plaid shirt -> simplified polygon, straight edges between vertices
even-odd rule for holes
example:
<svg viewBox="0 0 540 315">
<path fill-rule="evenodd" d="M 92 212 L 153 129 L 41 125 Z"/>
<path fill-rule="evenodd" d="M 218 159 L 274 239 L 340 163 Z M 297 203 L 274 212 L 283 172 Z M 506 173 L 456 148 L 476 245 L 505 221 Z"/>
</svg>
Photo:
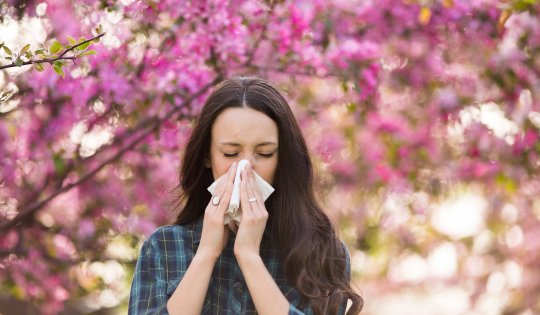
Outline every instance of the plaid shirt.
<svg viewBox="0 0 540 315">
<path fill-rule="evenodd" d="M 133 315 L 150 314 L 167 314 L 167 302 L 177 287 L 186 272 L 200 241 L 202 230 L 202 217 L 193 223 L 185 225 L 169 225 L 158 228 L 144 243 L 134 272 L 129 303 L 129 314 Z M 202 310 L 202 314 L 257 314 L 256 310 L 240 268 L 233 253 L 235 235 L 231 232 L 228 242 L 221 255 L 215 264 Z M 290 304 L 289 314 L 314 314 L 312 308 L 308 305 L 302 308 L 300 302 L 300 295 L 297 290 L 286 281 L 278 256 L 277 251 L 268 249 L 261 246 L 260 255 L 267 269 Z M 344 314 L 347 301 L 343 301 L 339 314 Z M 348 250 L 347 255 L 347 273 L 350 278 L 350 266 Z"/>
</svg>

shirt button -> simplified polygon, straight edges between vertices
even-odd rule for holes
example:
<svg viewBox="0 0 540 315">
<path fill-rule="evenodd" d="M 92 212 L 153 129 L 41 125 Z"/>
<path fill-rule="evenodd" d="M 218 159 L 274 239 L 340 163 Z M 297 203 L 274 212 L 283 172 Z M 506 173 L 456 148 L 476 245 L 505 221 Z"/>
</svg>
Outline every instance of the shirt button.
<svg viewBox="0 0 540 315">
<path fill-rule="evenodd" d="M 234 285 L 235 288 L 239 288 L 241 284 L 239 283 L 241 282 L 235 282 Z"/>
</svg>

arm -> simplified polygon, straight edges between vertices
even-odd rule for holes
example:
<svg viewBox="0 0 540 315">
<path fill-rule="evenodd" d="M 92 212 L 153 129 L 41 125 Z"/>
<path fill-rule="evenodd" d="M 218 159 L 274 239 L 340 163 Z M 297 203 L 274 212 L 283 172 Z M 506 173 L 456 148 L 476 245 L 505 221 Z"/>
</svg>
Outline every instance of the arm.
<svg viewBox="0 0 540 315">
<path fill-rule="evenodd" d="M 160 250 L 155 235 L 146 240 L 143 245 L 139 259 L 138 259 L 132 283 L 128 313 L 129 315 L 150 314 L 156 315 L 167 314 L 175 315 L 182 311 L 182 314 L 200 314 L 216 258 L 206 254 L 202 251 L 195 255 L 175 291 L 167 302 L 168 296 L 167 291 L 168 285 L 166 268 L 167 264 L 165 257 Z"/>
<path fill-rule="evenodd" d="M 214 193 L 222 199 L 215 204 L 211 200 L 205 211 L 201 239 L 200 244 L 194 257 L 181 281 L 173 294 L 167 304 L 167 308 L 171 315 L 180 314 L 201 314 L 202 309 L 208 288 L 213 269 L 216 262 L 227 242 L 228 238 L 228 229 L 224 224 L 224 215 L 230 201 L 232 190 L 234 176 L 236 172 L 236 163 L 233 163 L 229 169 L 227 178 L 219 183 Z"/>
<path fill-rule="evenodd" d="M 288 314 L 290 307 L 289 302 L 282 293 L 267 269 L 259 255 L 250 255 L 248 256 L 237 256 L 238 261 L 253 301 L 258 313 L 263 315 L 268 314 Z"/>
<path fill-rule="evenodd" d="M 221 181 L 216 188 L 214 196 L 220 196 L 222 200 L 216 204 L 210 201 L 205 211 L 201 239 L 199 247 L 181 280 L 171 297 L 168 299 L 167 290 L 168 282 L 166 269 L 167 263 L 167 252 L 162 253 L 159 249 L 155 234 L 144 243 L 135 271 L 130 298 L 129 315 L 148 314 L 178 314 L 181 310 L 182 314 L 200 314 L 205 299 L 214 265 L 227 242 L 228 236 L 228 229 L 224 227 L 224 213 L 229 203 L 232 190 L 232 185 L 237 163 L 233 163 L 230 168 L 226 180 Z M 163 242 L 174 241 L 171 237 L 167 238 L 164 234 Z M 182 256 L 178 259 L 187 259 Z M 171 264 L 176 267 L 178 264 Z"/>
<path fill-rule="evenodd" d="M 167 284 L 165 272 L 161 256 L 156 249 L 155 240 L 151 238 L 144 243 L 142 247 L 140 256 L 137 262 L 134 273 L 129 301 L 128 315 L 151 314 L 168 314 L 165 307 L 166 301 L 166 296 Z"/>
<path fill-rule="evenodd" d="M 279 314 L 300 315 L 308 311 L 307 309 L 302 311 L 293 304 L 289 302 L 282 293 L 266 268 L 260 256 L 256 255 L 245 257 L 237 256 L 238 261 L 256 308 L 260 314 Z M 351 274 L 350 255 L 347 247 L 344 242 L 341 242 L 345 255 L 346 265 L 345 274 L 347 279 L 351 280 Z M 345 314 L 348 300 L 346 298 L 339 307 L 338 314 L 342 315 Z"/>
<path fill-rule="evenodd" d="M 193 259 L 180 283 L 167 303 L 167 309 L 171 315 L 178 314 L 201 314 L 201 311 L 209 284 L 212 272 L 216 259 L 210 255 L 200 254 L 197 252 Z"/>
<path fill-rule="evenodd" d="M 259 254 L 260 245 L 268 216 L 262 196 L 256 185 L 251 165 L 247 165 L 241 175 L 241 182 L 240 187 L 242 211 L 242 222 L 239 227 L 235 241 L 234 252 L 256 309 L 259 314 L 287 314 L 291 307 L 288 301 L 283 294 L 272 277 Z M 250 201 L 251 197 L 255 197 L 255 201 Z"/>
</svg>

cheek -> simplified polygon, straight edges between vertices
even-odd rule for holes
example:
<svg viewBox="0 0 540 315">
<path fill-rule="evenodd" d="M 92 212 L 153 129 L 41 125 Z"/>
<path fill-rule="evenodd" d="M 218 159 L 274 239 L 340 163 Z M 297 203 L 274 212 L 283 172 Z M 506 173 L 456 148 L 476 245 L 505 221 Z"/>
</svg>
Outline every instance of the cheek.
<svg viewBox="0 0 540 315">
<path fill-rule="evenodd" d="M 256 170 L 259 175 L 267 182 L 273 185 L 273 181 L 275 176 L 275 172 L 277 167 L 277 158 L 275 161 L 271 161 L 271 162 L 264 165 L 260 168 L 260 171 Z"/>
<path fill-rule="evenodd" d="M 215 180 L 225 174 L 226 174 L 232 162 L 219 158 L 213 158 L 211 163 L 212 171 Z"/>
</svg>

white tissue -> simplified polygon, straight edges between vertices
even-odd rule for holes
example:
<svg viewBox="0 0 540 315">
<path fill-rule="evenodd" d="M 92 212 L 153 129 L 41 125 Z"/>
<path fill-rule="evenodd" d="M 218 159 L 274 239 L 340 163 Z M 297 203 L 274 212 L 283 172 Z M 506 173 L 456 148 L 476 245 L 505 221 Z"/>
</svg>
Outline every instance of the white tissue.
<svg viewBox="0 0 540 315">
<path fill-rule="evenodd" d="M 239 160 L 233 186 L 231 198 L 228 208 L 225 214 L 225 220 L 224 222 L 226 226 L 231 220 L 235 220 L 238 223 L 240 223 L 242 215 L 241 207 L 240 202 L 240 174 L 243 169 L 249 164 L 249 160 Z M 265 202 L 275 189 L 255 172 L 254 173 L 256 182 Z M 227 173 L 214 181 L 207 189 L 212 195 L 213 195 L 219 181 L 226 177 Z"/>
</svg>

